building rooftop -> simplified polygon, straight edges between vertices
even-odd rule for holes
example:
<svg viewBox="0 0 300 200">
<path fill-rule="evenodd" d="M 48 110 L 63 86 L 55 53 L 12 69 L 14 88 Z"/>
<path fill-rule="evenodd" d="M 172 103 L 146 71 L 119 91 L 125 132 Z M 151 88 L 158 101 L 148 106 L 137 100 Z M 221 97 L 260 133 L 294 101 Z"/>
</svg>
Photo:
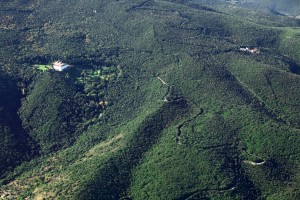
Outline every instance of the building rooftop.
<svg viewBox="0 0 300 200">
<path fill-rule="evenodd" d="M 60 67 L 66 64 L 64 63 L 63 63 L 60 61 L 56 61 L 52 64 L 55 66 Z"/>
</svg>

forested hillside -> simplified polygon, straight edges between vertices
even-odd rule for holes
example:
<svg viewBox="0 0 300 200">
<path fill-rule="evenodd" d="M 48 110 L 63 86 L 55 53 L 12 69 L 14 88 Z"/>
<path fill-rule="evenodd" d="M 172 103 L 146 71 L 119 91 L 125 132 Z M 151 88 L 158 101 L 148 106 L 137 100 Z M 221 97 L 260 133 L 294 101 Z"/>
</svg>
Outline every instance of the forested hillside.
<svg viewBox="0 0 300 200">
<path fill-rule="evenodd" d="M 23 122 L 23 127 L 30 131 L 30 135 L 39 143 L 42 151 L 49 152 L 57 150 L 63 147 L 67 147 L 74 140 L 76 129 L 82 118 L 79 104 L 76 104 L 75 89 L 71 84 L 70 81 L 66 81 L 64 77 L 57 74 L 45 73 L 35 78 L 37 79 L 25 100 L 24 98 L 23 104 L 20 110 L 20 115 Z"/>
<path fill-rule="evenodd" d="M 293 9 L 278 2 L 273 2 L 278 12 L 287 10 L 292 13 L 290 17 L 279 13 L 265 12 L 265 6 L 269 6 L 269 1 L 260 1 L 260 6 L 253 10 L 254 1 L 234 3 L 226 1 L 142 0 L 115 1 L 111 0 L 38 0 L 6 1 L 0 0 L 0 199 L 179 199 L 300 199 L 299 151 L 300 131 L 300 95 L 299 91 L 300 77 L 300 22 L 294 15 L 300 7 L 295 3 Z M 63 72 L 55 71 L 51 64 L 58 59 L 71 66 Z"/>
<path fill-rule="evenodd" d="M 229 5 L 248 8 L 265 12 L 271 13 L 277 15 L 298 16 L 299 14 L 299 5 L 300 7 L 299 1 L 295 0 L 288 0 L 284 1 L 280 0 L 232 0 L 217 0 L 213 1 L 205 0 L 193 0 L 193 1 L 206 4 L 213 5 L 219 5 L 223 3 Z"/>
<path fill-rule="evenodd" d="M 278 0 L 267 0 L 263 1 L 253 0 L 241 0 L 240 2 L 249 8 L 258 9 L 265 11 L 268 11 L 274 14 L 281 15 L 279 14 L 283 15 L 298 16 L 299 14 L 300 8 L 299 10 L 300 2 L 296 0 L 288 0 L 284 1 Z"/>
<path fill-rule="evenodd" d="M 17 112 L 20 107 L 20 97 L 16 80 L 15 80 L 8 75 L 1 71 L 0 78 L 0 97 L 1 95 L 0 104 L 0 135 L 1 139 L 0 144 L 0 171 L 2 179 L 5 171 L 10 169 L 23 161 L 27 160 L 34 154 L 34 150 L 35 144 L 26 133 L 26 131 L 22 126 L 21 121 L 17 113 Z"/>
</svg>

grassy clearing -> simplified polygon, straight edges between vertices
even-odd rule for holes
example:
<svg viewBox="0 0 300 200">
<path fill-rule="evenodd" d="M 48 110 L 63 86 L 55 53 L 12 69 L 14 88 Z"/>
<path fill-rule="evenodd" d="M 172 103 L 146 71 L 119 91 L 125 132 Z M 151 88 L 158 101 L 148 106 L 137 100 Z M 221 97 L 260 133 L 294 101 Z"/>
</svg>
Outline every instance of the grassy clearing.
<svg viewBox="0 0 300 200">
<path fill-rule="evenodd" d="M 37 64 L 39 65 L 34 65 L 34 67 L 40 71 L 45 72 L 51 70 L 52 68 L 53 70 L 52 65 L 47 65 Z"/>
<path fill-rule="evenodd" d="M 122 76 L 122 70 L 120 66 L 116 67 L 113 66 L 109 67 L 104 66 L 102 67 L 97 67 L 97 69 L 85 69 L 81 70 L 80 76 L 76 78 L 77 81 L 82 84 L 86 84 L 99 81 L 99 80 L 104 81 L 108 81 L 115 78 Z"/>
</svg>

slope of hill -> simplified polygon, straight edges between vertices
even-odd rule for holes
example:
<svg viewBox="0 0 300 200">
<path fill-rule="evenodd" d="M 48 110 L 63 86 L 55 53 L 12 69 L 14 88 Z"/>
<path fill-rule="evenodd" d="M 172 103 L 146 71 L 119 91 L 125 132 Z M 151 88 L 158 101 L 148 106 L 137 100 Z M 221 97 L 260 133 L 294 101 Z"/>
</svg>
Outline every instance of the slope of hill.
<svg viewBox="0 0 300 200">
<path fill-rule="evenodd" d="M 0 160 L 1 158 L 0 167 L 0 172 L 2 177 L 5 171 L 10 169 L 21 163 L 21 161 L 25 161 L 34 155 L 34 149 L 35 145 L 31 138 L 27 134 L 23 128 L 19 116 L 17 115 L 17 111 L 20 106 L 19 98 L 19 93 L 17 85 L 15 80 L 8 75 L 1 71 L 0 78 L 0 97 L 1 95 L 0 104 L 0 135 L 1 139 L 0 144 L 1 147 L 0 152 Z"/>
<path fill-rule="evenodd" d="M 194 2 L 198 2 L 203 3 L 209 5 L 219 5 L 224 4 L 248 8 L 264 12 L 271 13 L 277 15 L 283 15 L 295 17 L 299 15 L 299 5 L 300 7 L 299 1 L 295 0 L 288 0 L 284 1 L 280 0 L 217 0 L 213 1 L 205 0 L 193 0 Z"/>
<path fill-rule="evenodd" d="M 64 77 L 57 74 L 45 73 L 42 75 L 37 77 L 37 80 L 32 87 L 32 89 L 24 101 L 20 111 L 20 116 L 23 122 L 23 127 L 30 131 L 30 135 L 38 142 L 42 152 L 49 152 L 57 150 L 63 147 L 67 147 L 75 139 L 73 139 L 76 135 L 76 128 L 78 128 L 78 124 L 81 120 L 81 111 L 80 106 L 76 104 L 75 89 Z"/>
<path fill-rule="evenodd" d="M 257 9 L 264 11 L 270 12 L 274 14 L 293 16 L 298 16 L 300 11 L 299 6 L 300 6 L 299 1 L 295 0 L 286 0 L 288 1 L 275 0 L 271 1 L 271 0 L 260 1 L 256 0 L 241 0 L 240 2 L 245 6 L 250 8 Z"/>
<path fill-rule="evenodd" d="M 1 137 L 22 138 L 21 133 L 36 143 L 26 142 L 26 148 L 39 149 L 39 154 L 29 154 L 28 159 L 21 155 L 11 164 L 6 162 L 2 167 L 4 172 L 1 178 L 0 195 L 4 199 L 181 199 L 296 199 L 300 197 L 299 150 L 300 130 L 299 99 L 300 64 L 299 49 L 299 21 L 284 16 L 272 15 L 242 8 L 200 3 L 196 1 L 131 0 L 127 1 L 66 0 L 40 1 L 29 0 L 25 1 L 1 1 L 1 43 L 7 44 L 7 49 L 1 48 L 1 67 L 6 73 L 18 77 L 15 82 L 24 88 L 23 96 L 17 93 L 11 98 L 22 103 L 9 111 L 21 121 L 18 126 L 26 131 L 12 129 L 6 132 L 1 130 Z M 73 65 L 68 71 L 60 72 L 39 70 L 36 65 L 46 65 L 58 59 Z M 20 151 L 18 140 L 8 140 L 12 146 L 9 151 L 0 151 L 5 158 Z M 239 50 L 243 47 L 258 48 L 260 53 L 254 54 Z M 9 94 L 14 95 L 13 90 L 8 90 Z"/>
</svg>

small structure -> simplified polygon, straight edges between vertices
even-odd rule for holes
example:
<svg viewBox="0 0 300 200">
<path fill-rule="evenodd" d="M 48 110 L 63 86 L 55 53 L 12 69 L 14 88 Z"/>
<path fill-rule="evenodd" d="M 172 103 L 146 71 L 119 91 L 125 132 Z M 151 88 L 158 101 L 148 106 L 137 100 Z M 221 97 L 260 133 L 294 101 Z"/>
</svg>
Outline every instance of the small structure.
<svg viewBox="0 0 300 200">
<path fill-rule="evenodd" d="M 249 51 L 249 48 L 247 47 L 245 48 L 240 48 L 240 51 L 244 51 L 245 52 Z"/>
<path fill-rule="evenodd" d="M 241 2 L 238 0 L 226 0 L 227 3 L 234 4 L 239 4 Z"/>
<path fill-rule="evenodd" d="M 60 62 L 62 61 L 55 61 L 53 64 L 53 69 L 56 71 L 64 71 L 66 69 L 70 67 L 71 66 L 65 63 Z"/>
<path fill-rule="evenodd" d="M 254 49 L 250 49 L 250 53 L 256 54 L 254 53 L 259 54 L 260 52 L 261 51 L 257 48 L 252 48 Z"/>
<path fill-rule="evenodd" d="M 246 52 L 254 54 L 256 54 L 260 53 L 259 49 L 257 48 L 253 48 L 251 49 L 247 47 L 243 48 L 240 48 L 240 51 Z"/>
</svg>

